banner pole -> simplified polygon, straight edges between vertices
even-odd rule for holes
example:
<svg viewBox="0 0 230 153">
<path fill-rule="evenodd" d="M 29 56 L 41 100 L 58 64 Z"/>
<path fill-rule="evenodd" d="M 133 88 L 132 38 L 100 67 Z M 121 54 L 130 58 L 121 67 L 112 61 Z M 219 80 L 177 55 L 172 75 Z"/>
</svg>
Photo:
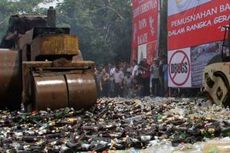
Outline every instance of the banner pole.
<svg viewBox="0 0 230 153">
<path fill-rule="evenodd" d="M 160 54 L 159 51 L 160 53 L 159 49 L 160 47 L 159 46 L 160 42 L 159 44 L 160 40 L 160 36 L 161 30 L 160 32 L 161 18 L 161 0 L 157 0 L 158 2 L 158 19 L 157 23 L 158 21 L 157 34 L 157 48 L 156 46 L 157 50 L 156 53 L 156 57 L 159 57 Z"/>
</svg>

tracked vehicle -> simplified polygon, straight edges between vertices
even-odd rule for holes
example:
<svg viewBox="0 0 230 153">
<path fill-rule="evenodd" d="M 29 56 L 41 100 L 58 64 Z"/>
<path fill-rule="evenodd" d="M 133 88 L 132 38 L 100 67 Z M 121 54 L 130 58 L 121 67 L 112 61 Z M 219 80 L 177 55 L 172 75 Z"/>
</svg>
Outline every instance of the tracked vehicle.
<svg viewBox="0 0 230 153">
<path fill-rule="evenodd" d="M 1 43 L 0 56 L 0 109 L 19 109 L 22 103 L 27 111 L 36 110 L 40 110 L 48 108 L 55 109 L 66 107 L 72 107 L 76 109 L 89 107 L 96 103 L 96 86 L 95 77 L 93 72 L 95 63 L 92 61 L 86 61 L 82 59 L 78 43 L 78 37 L 70 34 L 70 28 L 56 28 L 56 14 L 54 9 L 50 8 L 48 11 L 47 16 L 35 15 L 15 15 L 10 17 L 9 26 L 8 30 Z"/>
</svg>

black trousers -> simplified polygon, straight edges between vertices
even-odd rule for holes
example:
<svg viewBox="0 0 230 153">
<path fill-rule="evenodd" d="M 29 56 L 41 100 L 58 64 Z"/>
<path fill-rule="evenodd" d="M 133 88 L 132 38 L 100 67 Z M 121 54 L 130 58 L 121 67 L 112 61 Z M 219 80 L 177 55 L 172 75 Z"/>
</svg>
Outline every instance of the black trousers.
<svg viewBox="0 0 230 153">
<path fill-rule="evenodd" d="M 159 78 L 152 78 L 152 92 L 153 96 L 159 96 L 159 91 L 160 91 L 159 87 L 160 83 L 159 80 L 160 82 Z"/>
<path fill-rule="evenodd" d="M 115 83 L 114 86 L 115 93 L 115 97 L 119 96 L 122 97 L 123 97 L 123 88 L 120 83 Z"/>
<path fill-rule="evenodd" d="M 150 94 L 150 78 L 144 78 L 143 81 L 143 96 L 149 96 Z"/>
</svg>

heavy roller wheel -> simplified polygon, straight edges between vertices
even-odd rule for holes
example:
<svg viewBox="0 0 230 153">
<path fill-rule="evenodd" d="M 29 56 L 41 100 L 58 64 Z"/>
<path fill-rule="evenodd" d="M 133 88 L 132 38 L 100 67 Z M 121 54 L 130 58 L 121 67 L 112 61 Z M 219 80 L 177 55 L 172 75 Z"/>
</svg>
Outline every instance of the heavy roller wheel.
<svg viewBox="0 0 230 153">
<path fill-rule="evenodd" d="M 66 83 L 65 79 L 63 75 L 59 75 L 61 76 L 38 76 L 34 77 L 34 92 L 34 108 L 37 110 L 43 110 L 47 108 L 56 109 L 69 106 L 68 105 L 68 95 Z"/>
<path fill-rule="evenodd" d="M 80 108 L 86 108 L 91 106 L 96 103 L 97 94 L 96 91 L 96 85 L 95 78 L 92 74 L 88 73 L 81 73 L 79 74 L 67 74 L 66 77 L 67 82 L 68 86 L 69 94 L 69 106 L 75 108 L 79 109 Z"/>
<path fill-rule="evenodd" d="M 34 77 L 33 92 L 34 105 L 33 107 L 37 110 L 43 110 L 47 108 L 56 109 L 66 107 L 72 107 L 76 109 L 85 108 L 87 108 L 91 106 L 96 103 L 96 84 L 94 75 L 93 75 L 89 73 L 80 73 L 78 74 L 65 74 L 57 76 L 36 76 Z"/>
</svg>

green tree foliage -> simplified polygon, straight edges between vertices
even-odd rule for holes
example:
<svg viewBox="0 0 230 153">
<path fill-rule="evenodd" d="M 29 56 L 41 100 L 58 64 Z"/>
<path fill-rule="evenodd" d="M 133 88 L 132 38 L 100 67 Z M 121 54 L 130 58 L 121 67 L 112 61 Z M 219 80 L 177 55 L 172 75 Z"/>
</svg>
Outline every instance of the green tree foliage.
<svg viewBox="0 0 230 153">
<path fill-rule="evenodd" d="M 131 25 L 131 12 L 130 1 L 124 0 L 94 0 L 92 3 L 92 0 L 66 0 L 57 7 L 58 11 L 58 20 L 60 25 L 67 25 L 71 27 L 73 33 L 77 34 L 80 39 L 80 47 L 82 51 L 84 58 L 94 60 L 98 63 L 107 63 L 120 60 L 129 60 L 130 55 Z"/>
<path fill-rule="evenodd" d="M 36 12 L 36 14 L 44 12 L 44 9 L 35 7 L 40 3 L 44 1 L 42 0 L 1 0 L 0 3 L 0 30 L 1 28 L 0 35 L 0 40 L 4 35 L 8 27 L 8 22 L 11 15 L 16 14 L 30 13 L 35 14 Z"/>
</svg>

